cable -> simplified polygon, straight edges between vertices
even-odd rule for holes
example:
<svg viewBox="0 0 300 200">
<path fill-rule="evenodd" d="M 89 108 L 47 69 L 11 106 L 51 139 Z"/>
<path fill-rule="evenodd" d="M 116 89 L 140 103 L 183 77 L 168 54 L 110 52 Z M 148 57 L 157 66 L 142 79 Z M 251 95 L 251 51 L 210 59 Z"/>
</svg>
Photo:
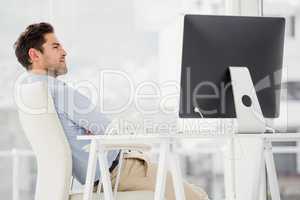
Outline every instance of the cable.
<svg viewBox="0 0 300 200">
<path fill-rule="evenodd" d="M 271 127 L 267 126 L 266 125 L 266 130 L 268 130 L 272 132 L 274 135 L 276 133 L 275 129 Z"/>
<path fill-rule="evenodd" d="M 194 107 L 194 112 L 198 113 L 199 114 L 201 118 L 205 118 L 204 117 L 199 108 L 198 107 Z"/>
<path fill-rule="evenodd" d="M 198 113 L 199 114 L 201 118 L 205 118 L 204 117 L 199 108 L 198 107 L 194 107 L 194 112 Z M 276 132 L 277 131 L 273 128 L 269 126 L 266 126 L 266 130 L 271 131 L 274 135 Z"/>
</svg>

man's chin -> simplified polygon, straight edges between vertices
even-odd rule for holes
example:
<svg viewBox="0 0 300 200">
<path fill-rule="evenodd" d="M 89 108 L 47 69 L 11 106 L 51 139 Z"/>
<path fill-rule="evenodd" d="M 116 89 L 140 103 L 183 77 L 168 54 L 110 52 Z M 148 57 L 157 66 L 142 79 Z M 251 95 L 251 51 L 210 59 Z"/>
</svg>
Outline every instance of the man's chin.
<svg viewBox="0 0 300 200">
<path fill-rule="evenodd" d="M 60 69 L 56 71 L 56 74 L 57 76 L 66 74 L 68 71 L 68 69 L 66 68 L 62 68 L 64 69 Z"/>
</svg>

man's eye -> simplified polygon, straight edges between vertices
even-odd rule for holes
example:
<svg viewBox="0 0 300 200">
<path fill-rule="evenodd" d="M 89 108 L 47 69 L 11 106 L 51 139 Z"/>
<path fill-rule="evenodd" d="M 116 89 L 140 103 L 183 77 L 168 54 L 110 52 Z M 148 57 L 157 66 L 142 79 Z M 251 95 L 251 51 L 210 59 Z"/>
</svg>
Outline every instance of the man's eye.
<svg viewBox="0 0 300 200">
<path fill-rule="evenodd" d="M 55 46 L 56 47 L 52 47 L 56 49 L 59 47 Z"/>
</svg>

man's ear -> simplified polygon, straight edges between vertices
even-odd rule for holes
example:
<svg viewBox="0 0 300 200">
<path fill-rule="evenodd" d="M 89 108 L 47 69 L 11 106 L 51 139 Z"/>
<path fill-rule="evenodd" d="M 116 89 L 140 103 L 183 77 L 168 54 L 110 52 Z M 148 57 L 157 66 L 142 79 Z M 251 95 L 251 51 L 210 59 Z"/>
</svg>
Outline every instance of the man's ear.
<svg viewBox="0 0 300 200">
<path fill-rule="evenodd" d="M 40 52 L 37 50 L 33 48 L 30 48 L 28 51 L 29 59 L 30 57 L 31 62 L 38 60 L 40 56 Z"/>
</svg>

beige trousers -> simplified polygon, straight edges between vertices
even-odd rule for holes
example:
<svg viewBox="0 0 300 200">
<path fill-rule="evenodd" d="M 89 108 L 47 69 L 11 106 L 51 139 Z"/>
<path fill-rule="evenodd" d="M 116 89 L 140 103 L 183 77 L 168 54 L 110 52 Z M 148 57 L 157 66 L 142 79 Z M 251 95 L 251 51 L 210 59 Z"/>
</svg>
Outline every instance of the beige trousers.
<svg viewBox="0 0 300 200">
<path fill-rule="evenodd" d="M 133 153 L 129 153 L 124 155 L 119 184 L 118 187 L 118 191 L 137 191 L 141 190 L 154 191 L 156 182 L 157 165 L 150 162 L 147 156 L 142 153 L 135 152 Z M 191 184 L 184 182 L 184 187 L 186 198 L 186 200 L 208 200 L 208 196 L 204 190 Z M 167 200 L 175 200 L 174 187 L 173 189 L 172 177 L 168 171 L 166 182 L 166 186 L 165 195 Z M 111 180 L 114 187 L 118 171 L 118 167 L 115 168 L 111 174 Z"/>
</svg>

